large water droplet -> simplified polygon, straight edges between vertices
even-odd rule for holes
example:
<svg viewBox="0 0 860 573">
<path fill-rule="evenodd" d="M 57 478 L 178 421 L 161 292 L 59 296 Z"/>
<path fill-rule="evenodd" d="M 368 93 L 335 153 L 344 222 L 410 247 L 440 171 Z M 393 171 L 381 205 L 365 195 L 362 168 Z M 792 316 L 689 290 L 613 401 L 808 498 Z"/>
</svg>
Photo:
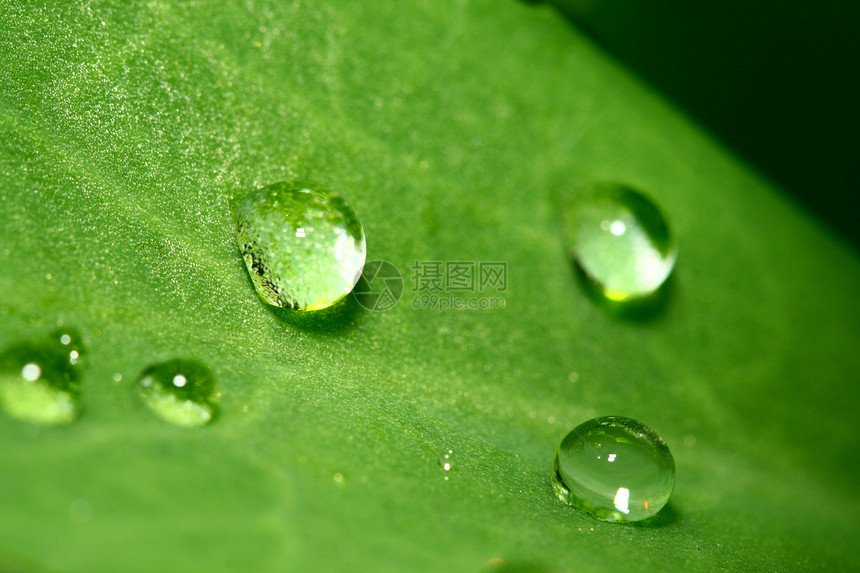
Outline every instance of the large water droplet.
<svg viewBox="0 0 860 573">
<path fill-rule="evenodd" d="M 216 414 L 214 378 L 207 367 L 197 361 L 176 359 L 150 366 L 142 372 L 138 380 L 137 389 L 144 402 L 151 411 L 163 419 L 177 425 L 187 427 L 198 427 L 209 423 Z"/>
<path fill-rule="evenodd" d="M 638 521 L 656 514 L 668 501 L 675 485 L 675 467 L 673 458 L 664 441 L 650 428 L 630 418 L 612 416 L 593 419 L 578 426 L 563 439 L 556 452 L 552 477 L 553 488 L 559 499 L 600 519 L 608 521 Z"/>
<path fill-rule="evenodd" d="M 16 344 L 6 349 L 0 356 L 0 405 L 9 416 L 38 424 L 55 425 L 70 423 L 76 419 L 79 413 L 79 398 L 80 394 L 79 377 L 84 358 L 84 348 L 76 331 L 72 329 L 61 329 L 41 340 Z"/>
<path fill-rule="evenodd" d="M 326 189 L 294 182 L 271 185 L 255 192 L 243 200 L 238 210 L 237 240 L 250 276 L 260 298 L 270 305 L 297 310 L 319 310 L 335 304 L 352 290 L 365 262 L 366 248 L 363 229 L 355 213 L 343 199 Z"/>
<path fill-rule="evenodd" d="M 600 183 L 576 193 L 575 201 L 565 206 L 565 236 L 570 254 L 578 267 L 601 294 L 612 301 L 624 301 L 646 297 L 656 292 L 669 276 L 677 259 L 677 246 L 664 217 L 656 205 L 644 195 L 624 185 L 612 183 Z"/>
</svg>

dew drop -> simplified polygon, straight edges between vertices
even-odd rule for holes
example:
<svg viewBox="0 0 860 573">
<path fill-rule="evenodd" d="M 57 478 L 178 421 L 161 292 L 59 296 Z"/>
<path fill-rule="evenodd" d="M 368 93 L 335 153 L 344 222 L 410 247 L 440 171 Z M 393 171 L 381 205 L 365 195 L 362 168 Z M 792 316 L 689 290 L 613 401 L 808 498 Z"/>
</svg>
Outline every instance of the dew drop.
<svg viewBox="0 0 860 573">
<path fill-rule="evenodd" d="M 439 456 L 438 461 L 440 467 L 446 472 L 452 470 L 454 466 L 454 453 L 452 449 L 447 449 Z"/>
<path fill-rule="evenodd" d="M 213 376 L 207 367 L 197 361 L 176 359 L 150 366 L 141 373 L 137 385 L 137 391 L 144 403 L 154 414 L 167 421 L 176 425 L 186 427 L 197 427 L 205 425 L 212 421 L 216 413 L 215 397 L 215 384 Z"/>
<path fill-rule="evenodd" d="M 0 407 L 11 417 L 36 424 L 57 425 L 70 423 L 79 416 L 79 379 L 84 351 L 79 335 L 72 329 L 63 329 L 53 333 L 43 339 L 15 344 L 4 350 L 0 356 Z"/>
<path fill-rule="evenodd" d="M 245 263 L 257 293 L 263 301 L 271 305 L 296 310 L 317 310 L 326 308 L 338 302 L 351 291 L 360 275 L 366 256 L 364 231 L 355 213 L 343 199 L 326 189 L 297 182 L 269 185 L 253 193 L 243 200 L 238 209 L 237 240 Z"/>
<path fill-rule="evenodd" d="M 655 514 L 667 504 L 675 483 L 675 467 L 673 457 L 664 441 L 650 428 L 630 418 L 611 416 L 597 418 L 584 423 L 574 429 L 563 439 L 556 452 L 552 477 L 553 489 L 560 500 L 599 519 L 607 521 L 639 521 Z"/>
<path fill-rule="evenodd" d="M 625 301 L 647 297 L 655 293 L 670 275 L 677 257 L 677 247 L 664 216 L 656 205 L 644 195 L 624 185 L 613 183 L 601 183 L 582 190 L 577 196 L 576 202 L 565 207 L 565 241 L 574 262 L 600 294 L 612 301 Z"/>
</svg>

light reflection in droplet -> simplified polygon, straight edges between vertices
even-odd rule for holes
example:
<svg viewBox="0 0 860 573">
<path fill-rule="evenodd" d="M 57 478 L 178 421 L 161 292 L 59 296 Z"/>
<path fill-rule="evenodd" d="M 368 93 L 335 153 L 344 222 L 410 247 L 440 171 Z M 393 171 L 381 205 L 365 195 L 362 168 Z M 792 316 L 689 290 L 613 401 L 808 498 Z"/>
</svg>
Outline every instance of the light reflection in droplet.
<svg viewBox="0 0 860 573">
<path fill-rule="evenodd" d="M 613 503 L 616 509 L 626 514 L 630 513 L 628 505 L 630 493 L 628 488 L 620 487 L 617 491 Z"/>
<path fill-rule="evenodd" d="M 626 227 L 625 222 L 618 220 L 612 222 L 609 229 L 612 234 L 616 236 L 622 236 L 626 231 Z"/>
<path fill-rule="evenodd" d="M 41 377 L 41 369 L 38 364 L 32 363 L 28 363 L 22 368 L 21 375 L 26 381 L 33 382 L 37 380 Z"/>
</svg>

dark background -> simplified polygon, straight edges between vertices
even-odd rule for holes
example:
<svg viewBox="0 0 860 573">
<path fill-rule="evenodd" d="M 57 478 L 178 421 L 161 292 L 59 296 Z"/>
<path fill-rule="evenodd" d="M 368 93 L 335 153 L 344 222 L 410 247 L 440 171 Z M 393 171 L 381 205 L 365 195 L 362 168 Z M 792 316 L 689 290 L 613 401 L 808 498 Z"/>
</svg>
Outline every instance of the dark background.
<svg viewBox="0 0 860 573">
<path fill-rule="evenodd" d="M 860 227 L 857 223 L 860 152 L 860 94 L 858 78 L 860 72 L 860 2 L 828 0 L 807 3 L 727 0 L 717 3 L 674 0 L 547 0 L 623 63 L 670 98 L 736 152 L 775 181 L 856 248 L 860 247 Z"/>
</svg>

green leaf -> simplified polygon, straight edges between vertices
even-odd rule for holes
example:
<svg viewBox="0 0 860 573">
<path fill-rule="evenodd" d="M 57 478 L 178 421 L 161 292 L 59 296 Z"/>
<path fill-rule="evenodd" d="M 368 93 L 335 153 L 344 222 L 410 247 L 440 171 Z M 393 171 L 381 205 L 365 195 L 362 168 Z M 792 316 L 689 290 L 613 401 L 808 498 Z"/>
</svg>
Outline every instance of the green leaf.
<svg viewBox="0 0 860 573">
<path fill-rule="evenodd" d="M 538 571 L 673 570 L 797 570 L 858 568 L 857 419 L 860 267 L 856 256 L 781 196 L 778 190 L 633 79 L 551 10 L 508 1 L 301 2 L 141 2 L 5 3 L 0 24 L 0 346 L 40 337 L 62 325 L 82 333 L 89 365 L 81 377 L 82 417 L 69 426 L 41 427 L 0 416 L 0 569 L 27 571 L 480 571 L 494 558 Z M 399 305 L 383 313 L 351 308 L 315 321 L 269 311 L 256 297 L 234 240 L 232 205 L 253 187 L 297 177 L 318 180 L 343 194 L 367 230 L 369 258 L 388 260 L 404 273 L 407 288 Z M 652 195 L 668 216 L 681 251 L 664 310 L 635 322 L 610 314 L 586 296 L 564 255 L 555 201 L 577 180 L 623 181 Z M 669 508 L 654 522 L 637 527 L 595 522 L 558 502 L 548 480 L 554 448 L 573 425 L 605 413 L 631 416 L 659 431 L 674 452 L 679 479 Z M 220 392 L 218 420 L 199 431 L 175 427 L 150 414 L 132 390 L 138 374 L 152 363 L 177 358 L 199 360 L 211 369 Z M 509 283 L 503 309 L 435 311 L 412 307 L 411 268 L 415 261 L 505 261 Z M 443 472 L 436 459 L 452 448 L 453 470 Z"/>
</svg>

